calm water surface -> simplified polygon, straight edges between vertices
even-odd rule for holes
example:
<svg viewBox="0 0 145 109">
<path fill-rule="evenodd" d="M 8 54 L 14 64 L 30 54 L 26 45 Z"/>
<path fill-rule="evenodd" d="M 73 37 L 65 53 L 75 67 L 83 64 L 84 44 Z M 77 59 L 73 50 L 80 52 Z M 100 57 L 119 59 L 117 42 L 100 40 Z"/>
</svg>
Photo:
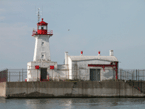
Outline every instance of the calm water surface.
<svg viewBox="0 0 145 109">
<path fill-rule="evenodd" d="M 141 109 L 145 109 L 145 99 L 143 98 L 58 98 L 40 99 L 5 99 L 1 98 L 0 101 L 0 109 L 49 109 L 47 108 L 52 109 L 50 108 L 55 109 L 88 109 L 88 108 L 93 109 L 97 109 L 95 108 L 102 109 L 123 109 L 121 108 L 128 109 L 137 109 L 135 108 Z"/>
</svg>

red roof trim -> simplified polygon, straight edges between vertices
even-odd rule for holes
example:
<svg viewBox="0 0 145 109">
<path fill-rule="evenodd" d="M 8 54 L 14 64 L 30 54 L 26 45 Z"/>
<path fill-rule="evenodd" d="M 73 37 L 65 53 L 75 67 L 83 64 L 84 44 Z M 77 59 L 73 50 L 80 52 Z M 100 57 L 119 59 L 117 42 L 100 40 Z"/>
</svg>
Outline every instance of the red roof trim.
<svg viewBox="0 0 145 109">
<path fill-rule="evenodd" d="M 42 17 L 42 21 L 37 23 L 37 25 L 48 25 L 48 23 L 44 22 Z"/>
</svg>

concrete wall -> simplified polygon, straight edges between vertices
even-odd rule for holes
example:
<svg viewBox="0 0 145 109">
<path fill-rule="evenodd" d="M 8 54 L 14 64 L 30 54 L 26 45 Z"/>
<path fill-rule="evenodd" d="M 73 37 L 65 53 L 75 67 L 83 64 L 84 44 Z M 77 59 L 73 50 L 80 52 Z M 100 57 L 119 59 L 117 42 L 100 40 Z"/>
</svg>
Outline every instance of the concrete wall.
<svg viewBox="0 0 145 109">
<path fill-rule="evenodd" d="M 0 97 L 5 97 L 6 93 L 6 82 L 0 82 Z"/>
<path fill-rule="evenodd" d="M 87 82 L 82 81 L 78 82 L 8 82 L 7 85 L 6 93 L 7 97 L 144 97 L 144 94 L 142 93 L 138 90 L 129 85 L 129 84 L 122 81 L 114 82 L 116 81 L 109 81 L 95 82 L 89 81 Z"/>
</svg>

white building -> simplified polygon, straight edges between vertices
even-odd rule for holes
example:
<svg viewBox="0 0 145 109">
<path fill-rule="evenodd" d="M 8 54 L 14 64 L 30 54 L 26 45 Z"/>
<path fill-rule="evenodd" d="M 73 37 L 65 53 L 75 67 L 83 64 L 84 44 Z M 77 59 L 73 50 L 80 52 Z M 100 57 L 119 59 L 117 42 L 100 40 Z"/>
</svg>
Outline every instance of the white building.
<svg viewBox="0 0 145 109">
<path fill-rule="evenodd" d="M 113 55 L 113 50 L 110 50 L 110 56 L 101 56 L 99 51 L 98 53 L 98 56 L 84 56 L 82 50 L 80 56 L 69 56 L 67 51 L 65 54 L 65 64 L 63 65 L 57 65 L 57 62 L 55 62 L 51 61 L 50 57 L 49 42 L 49 38 L 53 35 L 53 31 L 48 31 L 47 29 L 48 24 L 47 23 L 43 21 L 43 17 L 42 20 L 42 21 L 37 23 L 37 31 L 33 30 L 33 35 L 31 36 L 35 37 L 35 42 L 34 57 L 32 62 L 28 62 L 27 65 L 27 81 L 46 81 L 52 79 L 63 80 L 67 80 L 65 79 L 74 80 L 75 79 L 84 80 L 99 81 L 111 79 L 117 79 L 118 77 L 118 61 L 116 57 L 114 56 Z"/>
<path fill-rule="evenodd" d="M 114 56 L 113 55 L 113 50 L 110 50 L 110 56 L 102 56 L 100 55 L 100 51 L 98 52 L 98 56 L 85 56 L 83 55 L 83 51 L 81 51 L 81 55 L 79 56 L 69 56 L 67 51 L 65 54 L 65 62 L 66 66 L 68 64 L 69 73 L 69 77 L 67 78 L 72 79 L 89 80 L 95 81 L 99 81 L 112 79 L 116 79 L 118 78 L 117 73 L 118 75 L 118 61 L 116 57 Z"/>
</svg>

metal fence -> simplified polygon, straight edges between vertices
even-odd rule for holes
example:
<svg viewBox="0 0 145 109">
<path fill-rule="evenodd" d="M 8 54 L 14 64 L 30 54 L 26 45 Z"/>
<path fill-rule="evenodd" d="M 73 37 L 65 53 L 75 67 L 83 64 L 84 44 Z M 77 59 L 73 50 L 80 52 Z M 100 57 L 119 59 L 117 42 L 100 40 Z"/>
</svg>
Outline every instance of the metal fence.
<svg viewBox="0 0 145 109">
<path fill-rule="evenodd" d="M 95 78 L 95 76 L 91 75 L 90 70 L 91 69 L 83 69 L 79 68 L 81 69 L 71 69 L 73 70 L 63 69 L 51 70 L 47 76 L 46 81 L 73 81 L 71 80 L 80 81 L 89 81 L 93 78 Z M 27 69 L 5 69 L 7 70 L 0 71 L 0 82 L 6 82 L 4 81 L 10 82 L 21 81 L 19 82 L 25 81 L 25 80 L 27 77 Z M 131 80 L 134 81 L 145 81 L 145 70 L 129 70 L 119 69 L 118 72 L 118 80 L 122 80 L 127 81 Z M 106 80 L 117 80 L 115 78 L 116 71 L 112 69 L 105 69 L 100 71 L 100 75 L 99 73 L 98 76 L 97 80 L 101 81 Z M 40 79 L 41 77 L 39 72 L 36 77 L 37 81 L 41 81 Z M 69 74 L 70 70 L 72 73 L 72 75 Z M 30 69 L 33 70 L 37 70 L 35 69 Z"/>
<path fill-rule="evenodd" d="M 25 80 L 27 77 L 27 69 L 10 69 L 6 70 L 8 71 L 8 76 L 7 80 L 8 82 L 21 81 L 25 81 Z"/>
<path fill-rule="evenodd" d="M 128 80 L 137 81 L 145 81 L 145 70 L 133 69 L 129 70 L 119 69 L 118 75 L 120 80 L 121 80 L 130 81 Z"/>
</svg>

